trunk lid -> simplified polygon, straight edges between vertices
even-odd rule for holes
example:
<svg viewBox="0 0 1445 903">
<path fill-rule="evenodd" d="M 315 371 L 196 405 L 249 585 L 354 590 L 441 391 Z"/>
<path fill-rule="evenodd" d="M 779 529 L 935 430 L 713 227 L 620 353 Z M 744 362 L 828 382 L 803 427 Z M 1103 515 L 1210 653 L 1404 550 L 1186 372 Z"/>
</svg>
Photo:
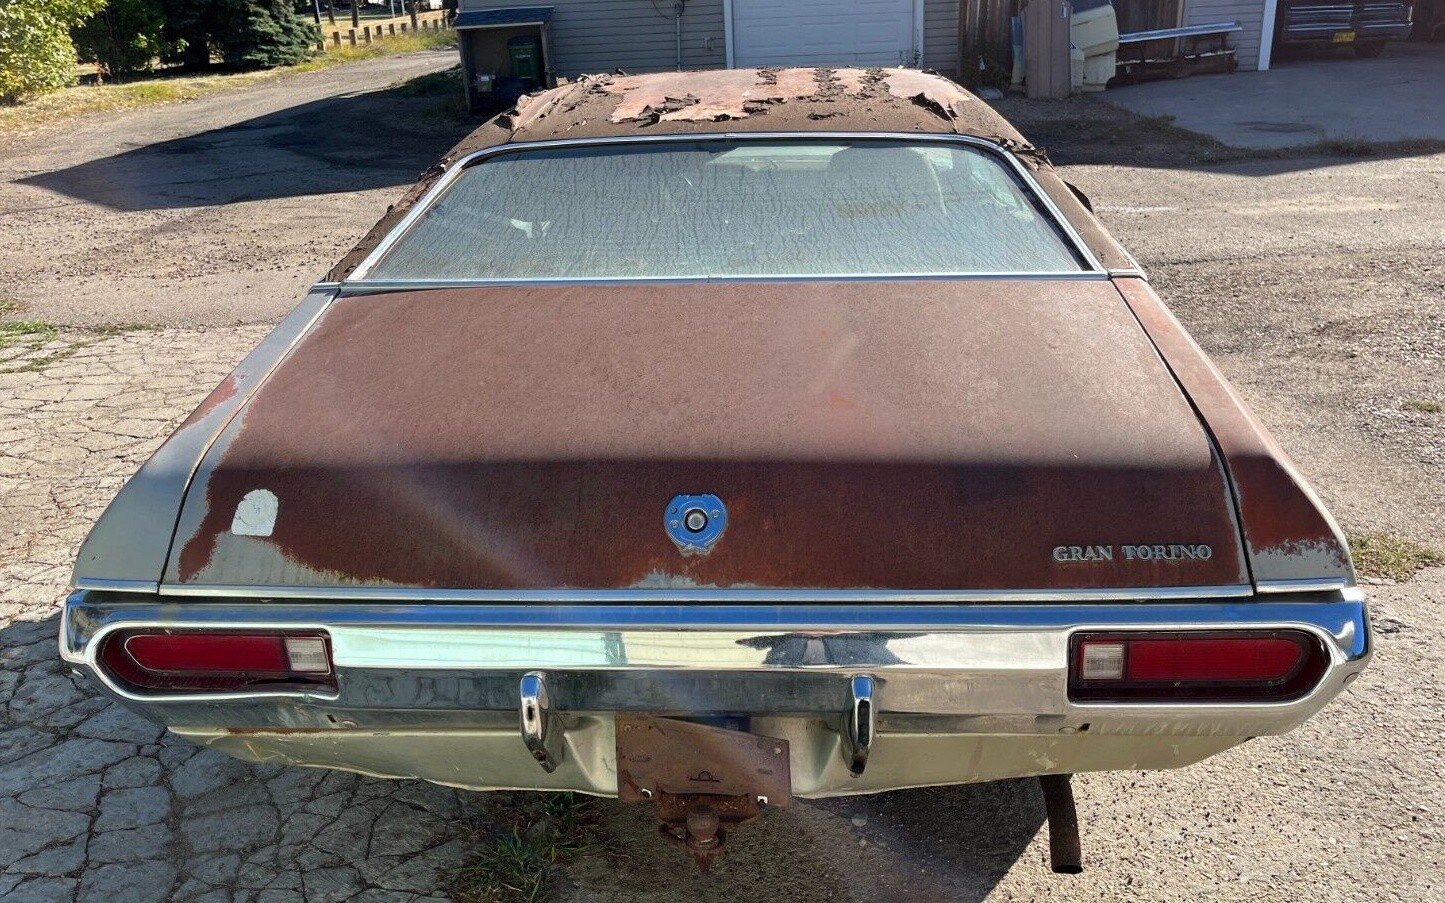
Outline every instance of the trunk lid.
<svg viewBox="0 0 1445 903">
<path fill-rule="evenodd" d="M 206 454 L 184 502 L 166 578 L 172 587 L 431 588 L 482 590 L 743 588 L 1052 591 L 1248 584 L 1225 471 L 1194 412 L 1111 283 L 1104 280 L 986 280 L 475 287 L 353 296 L 336 301 L 243 407 Z M 676 495 L 716 494 L 728 508 L 727 530 L 708 554 L 684 555 L 664 530 L 665 508 Z"/>
</svg>

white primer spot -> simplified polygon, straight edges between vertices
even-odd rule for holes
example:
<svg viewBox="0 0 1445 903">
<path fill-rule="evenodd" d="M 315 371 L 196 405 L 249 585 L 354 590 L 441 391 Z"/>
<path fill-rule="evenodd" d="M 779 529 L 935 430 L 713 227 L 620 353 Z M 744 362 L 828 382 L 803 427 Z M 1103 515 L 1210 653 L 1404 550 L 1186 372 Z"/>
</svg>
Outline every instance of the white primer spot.
<svg viewBox="0 0 1445 903">
<path fill-rule="evenodd" d="M 251 536 L 268 537 L 272 535 L 278 511 L 278 500 L 275 494 L 266 489 L 257 489 L 247 493 L 240 502 L 234 515 L 231 527 L 231 533 L 240 536 Z"/>
</svg>

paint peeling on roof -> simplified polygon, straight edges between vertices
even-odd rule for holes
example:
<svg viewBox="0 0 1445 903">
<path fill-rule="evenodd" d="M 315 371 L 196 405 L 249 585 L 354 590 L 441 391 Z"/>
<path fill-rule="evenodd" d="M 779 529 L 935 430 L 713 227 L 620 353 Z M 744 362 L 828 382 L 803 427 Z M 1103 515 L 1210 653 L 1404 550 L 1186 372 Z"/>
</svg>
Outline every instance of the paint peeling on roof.
<svg viewBox="0 0 1445 903">
<path fill-rule="evenodd" d="M 660 121 L 720 121 L 744 118 L 770 104 L 812 96 L 818 93 L 821 70 L 797 69 L 777 71 L 773 70 L 739 69 L 703 73 L 687 78 L 684 91 L 678 89 L 677 80 L 650 75 L 618 77 L 601 82 L 602 90 L 622 97 L 611 115 L 611 121 L 618 123 L 641 120 Z"/>
</svg>

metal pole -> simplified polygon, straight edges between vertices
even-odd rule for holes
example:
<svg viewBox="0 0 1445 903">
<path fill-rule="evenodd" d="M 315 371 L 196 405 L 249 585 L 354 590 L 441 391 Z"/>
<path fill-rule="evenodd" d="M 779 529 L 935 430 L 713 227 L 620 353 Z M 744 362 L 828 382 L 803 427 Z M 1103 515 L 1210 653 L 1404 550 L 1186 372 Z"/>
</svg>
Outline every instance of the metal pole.
<svg viewBox="0 0 1445 903">
<path fill-rule="evenodd" d="M 680 0 L 675 4 L 675 33 L 676 55 L 676 67 L 679 72 L 683 69 L 682 60 L 682 19 L 684 11 L 684 3 Z"/>
</svg>

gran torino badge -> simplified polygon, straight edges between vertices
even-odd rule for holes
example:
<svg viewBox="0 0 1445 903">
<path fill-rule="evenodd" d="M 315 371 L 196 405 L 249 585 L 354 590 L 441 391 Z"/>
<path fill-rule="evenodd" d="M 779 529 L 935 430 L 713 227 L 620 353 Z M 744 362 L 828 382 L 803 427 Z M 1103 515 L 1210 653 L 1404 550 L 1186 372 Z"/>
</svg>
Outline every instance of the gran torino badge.
<svg viewBox="0 0 1445 903">
<path fill-rule="evenodd" d="M 1117 547 L 1110 545 L 1060 546 L 1052 548 L 1052 557 L 1057 562 L 1063 563 L 1112 562 L 1118 557 L 1124 560 L 1175 562 L 1180 561 L 1208 561 L 1213 555 L 1212 547 L 1206 544 L 1155 544 L 1149 545 L 1125 544 Z"/>
<path fill-rule="evenodd" d="M 721 537 L 727 525 L 727 510 L 721 499 L 714 495 L 678 495 L 669 502 L 665 511 L 664 524 L 667 534 L 684 555 L 708 554 Z"/>
</svg>

